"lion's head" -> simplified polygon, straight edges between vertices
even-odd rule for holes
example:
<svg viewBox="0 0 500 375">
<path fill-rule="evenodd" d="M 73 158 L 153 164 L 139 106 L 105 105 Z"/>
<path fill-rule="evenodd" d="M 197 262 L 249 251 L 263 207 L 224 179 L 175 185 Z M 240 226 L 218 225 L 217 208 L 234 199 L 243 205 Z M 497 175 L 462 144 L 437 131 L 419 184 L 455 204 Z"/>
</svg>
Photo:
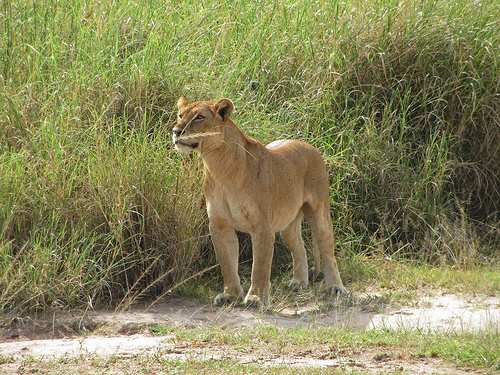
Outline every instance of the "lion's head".
<svg viewBox="0 0 500 375">
<path fill-rule="evenodd" d="M 211 102 L 203 101 L 190 103 L 186 98 L 182 97 L 178 101 L 178 114 L 177 123 L 173 129 L 173 142 L 177 151 L 188 153 L 192 151 L 200 152 L 222 141 L 222 133 L 224 125 L 228 122 L 230 115 L 235 107 L 230 99 L 222 99 L 216 102 Z"/>
</svg>

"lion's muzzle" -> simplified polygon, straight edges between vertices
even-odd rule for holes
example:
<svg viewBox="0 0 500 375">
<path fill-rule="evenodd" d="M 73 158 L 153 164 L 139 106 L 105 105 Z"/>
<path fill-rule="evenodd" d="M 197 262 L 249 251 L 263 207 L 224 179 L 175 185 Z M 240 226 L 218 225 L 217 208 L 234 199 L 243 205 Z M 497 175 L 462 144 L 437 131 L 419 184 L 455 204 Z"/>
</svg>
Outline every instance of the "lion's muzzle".
<svg viewBox="0 0 500 375">
<path fill-rule="evenodd" d="M 173 142 L 175 146 L 176 150 L 183 152 L 187 152 L 187 148 L 191 149 L 192 150 L 196 149 L 199 145 L 199 142 L 192 142 L 192 143 L 187 139 L 183 139 L 182 137 L 183 133 L 183 129 L 178 129 L 174 128 L 173 131 Z"/>
<path fill-rule="evenodd" d="M 180 144 L 181 145 L 189 147 L 193 149 L 196 149 L 199 145 L 199 143 L 197 142 L 193 143 L 189 143 L 184 140 L 180 139 L 181 140 L 177 139 L 179 140 L 175 140 L 174 143 L 176 145 Z"/>
</svg>

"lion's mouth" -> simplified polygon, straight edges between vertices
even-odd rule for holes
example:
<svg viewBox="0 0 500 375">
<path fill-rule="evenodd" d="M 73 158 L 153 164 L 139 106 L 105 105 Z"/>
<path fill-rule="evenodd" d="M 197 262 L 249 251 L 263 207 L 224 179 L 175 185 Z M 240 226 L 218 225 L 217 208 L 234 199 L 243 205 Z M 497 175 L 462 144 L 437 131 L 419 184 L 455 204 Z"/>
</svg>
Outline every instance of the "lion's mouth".
<svg viewBox="0 0 500 375">
<path fill-rule="evenodd" d="M 177 144 L 181 144 L 181 145 L 189 147 L 193 149 L 195 149 L 199 146 L 199 142 L 191 143 L 186 142 L 185 140 L 179 139 L 175 141 L 176 146 Z"/>
</svg>

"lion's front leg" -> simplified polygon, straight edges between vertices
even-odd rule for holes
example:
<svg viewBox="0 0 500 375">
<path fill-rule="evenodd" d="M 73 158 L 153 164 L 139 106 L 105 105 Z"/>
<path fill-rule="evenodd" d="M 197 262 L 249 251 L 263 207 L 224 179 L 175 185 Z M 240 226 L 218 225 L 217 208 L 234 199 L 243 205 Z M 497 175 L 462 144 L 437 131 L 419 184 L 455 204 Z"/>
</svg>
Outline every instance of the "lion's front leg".
<svg viewBox="0 0 500 375">
<path fill-rule="evenodd" d="M 271 268 L 274 251 L 275 234 L 266 230 L 262 230 L 257 232 L 251 233 L 253 257 L 252 273 L 251 278 L 251 286 L 244 302 L 249 306 L 266 309 L 269 304 L 270 276 Z"/>
<path fill-rule="evenodd" d="M 224 220 L 214 220 L 210 219 L 210 231 L 217 258 L 220 264 L 222 274 L 224 281 L 224 292 L 216 296 L 214 303 L 219 306 L 243 301 L 243 290 L 240 283 L 240 279 L 238 274 L 239 248 L 238 239 L 234 229 Z"/>
</svg>

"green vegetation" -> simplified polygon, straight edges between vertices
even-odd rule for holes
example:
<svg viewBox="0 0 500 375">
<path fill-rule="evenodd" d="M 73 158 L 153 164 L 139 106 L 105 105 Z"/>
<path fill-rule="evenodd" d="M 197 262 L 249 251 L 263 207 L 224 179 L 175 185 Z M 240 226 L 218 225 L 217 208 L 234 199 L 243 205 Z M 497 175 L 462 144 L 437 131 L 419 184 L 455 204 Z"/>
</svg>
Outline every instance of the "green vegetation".
<svg viewBox="0 0 500 375">
<path fill-rule="evenodd" d="M 419 365 L 434 361 L 440 364 L 436 368 L 447 366 L 451 374 L 454 368 L 467 369 L 489 369 L 491 374 L 499 370 L 500 337 L 498 332 L 494 333 L 458 334 L 452 332 L 436 333 L 407 330 L 385 330 L 353 331 L 336 328 L 298 329 L 281 329 L 263 326 L 259 328 L 241 328 L 237 330 L 217 327 L 198 329 L 193 329 L 158 327 L 154 332 L 165 337 L 165 343 L 153 353 L 136 356 L 118 356 L 100 357 L 90 353 L 54 360 L 26 358 L 19 372 L 47 371 L 51 373 L 118 373 L 122 371 L 129 374 L 170 373 L 197 374 L 202 371 L 218 374 L 324 374 L 365 374 L 369 373 L 412 374 Z M 386 371 L 376 364 L 392 361 L 391 371 Z M 366 369 L 361 360 L 371 363 L 372 368 Z M 314 366 L 315 361 L 322 361 L 324 367 Z M 3 363 L 8 363 L 13 359 L 5 358 Z M 248 356 L 247 362 L 240 359 Z"/>
<path fill-rule="evenodd" d="M 430 1 L 409 2 L 379 1 L 281 1 L 265 4 L 240 1 L 101 1 L 15 0 L 0 4 L 0 273 L 0 310 L 63 307 L 114 303 L 162 294 L 189 276 L 215 263 L 207 234 L 199 162 L 175 154 L 169 138 L 177 99 L 182 94 L 193 100 L 229 97 L 236 103 L 235 121 L 251 136 L 263 142 L 284 138 L 301 138 L 322 149 L 331 172 L 331 202 L 343 278 L 352 283 L 371 282 L 384 266 L 402 273 L 410 262 L 463 272 L 479 266 L 498 270 L 500 187 L 500 3 L 493 1 Z M 442 279 L 426 275 L 412 278 L 438 284 Z M 486 291 L 498 291 L 499 282 L 496 276 Z M 402 268 L 394 267 L 394 260 L 405 260 Z M 289 270 L 277 261 L 281 271 Z"/>
<path fill-rule="evenodd" d="M 173 335 L 172 339 L 179 343 L 187 343 L 191 346 L 203 346 L 211 343 L 238 348 L 249 348 L 254 352 L 267 351 L 269 357 L 273 357 L 272 353 L 280 354 L 293 353 L 300 349 L 306 353 L 308 348 L 314 346 L 314 352 L 323 358 L 335 358 L 339 356 L 352 355 L 375 348 L 381 352 L 389 352 L 391 357 L 402 357 L 424 358 L 439 357 L 460 367 L 472 366 L 489 368 L 496 365 L 500 351 L 500 334 L 483 332 L 473 334 L 467 333 L 458 334 L 450 332 L 438 334 L 407 330 L 380 330 L 358 331 L 345 330 L 337 328 L 317 328 L 313 331 L 309 328 L 283 329 L 272 327 L 262 327 L 256 330 L 245 330 L 237 332 L 221 328 L 195 330 L 173 329 L 159 327 L 156 332 L 164 334 Z"/>
</svg>

